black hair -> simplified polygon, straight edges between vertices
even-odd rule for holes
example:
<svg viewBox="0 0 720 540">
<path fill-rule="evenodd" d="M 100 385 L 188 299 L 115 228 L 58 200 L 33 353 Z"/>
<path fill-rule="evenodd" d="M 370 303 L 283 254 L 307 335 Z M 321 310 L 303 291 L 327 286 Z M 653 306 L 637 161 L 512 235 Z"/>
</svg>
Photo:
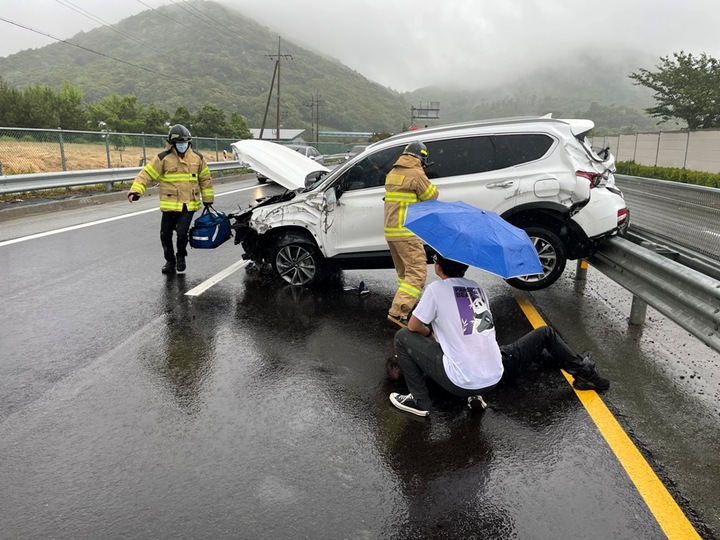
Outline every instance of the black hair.
<svg viewBox="0 0 720 540">
<path fill-rule="evenodd" d="M 468 265 L 449 259 L 443 258 L 438 252 L 434 256 L 434 262 L 439 264 L 444 274 L 449 277 L 464 277 L 465 273 L 468 269 Z"/>
</svg>

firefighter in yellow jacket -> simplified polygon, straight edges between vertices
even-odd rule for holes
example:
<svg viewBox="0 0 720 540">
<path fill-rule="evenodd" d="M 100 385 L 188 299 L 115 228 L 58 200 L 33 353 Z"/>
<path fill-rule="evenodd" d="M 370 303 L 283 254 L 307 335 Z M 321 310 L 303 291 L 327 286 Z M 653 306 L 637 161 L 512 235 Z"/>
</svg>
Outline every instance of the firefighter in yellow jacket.
<svg viewBox="0 0 720 540">
<path fill-rule="evenodd" d="M 425 176 L 424 169 L 427 165 L 428 151 L 423 143 L 416 141 L 407 145 L 391 171 L 387 175 L 385 181 L 384 232 L 398 277 L 398 288 L 388 314 L 388 319 L 400 326 L 406 326 L 409 318 L 410 312 L 418 301 L 425 283 L 427 274 L 427 259 L 422 241 L 404 226 L 408 206 L 417 202 L 437 199 L 439 194 L 437 187 Z"/>
<path fill-rule="evenodd" d="M 191 149 L 191 135 L 189 130 L 180 123 L 170 127 L 167 141 L 170 147 L 152 159 L 140 172 L 135 179 L 128 194 L 128 200 L 132 203 L 145 193 L 148 186 L 153 182 L 159 182 L 160 209 L 162 213 L 160 237 L 166 263 L 162 269 L 162 273 L 167 274 L 186 271 L 187 246 L 189 239 L 188 234 L 194 212 L 200 209 L 201 203 L 208 207 L 214 202 L 214 196 L 211 175 L 208 165 L 202 154 Z M 177 254 L 173 247 L 173 231 L 177 233 Z"/>
</svg>

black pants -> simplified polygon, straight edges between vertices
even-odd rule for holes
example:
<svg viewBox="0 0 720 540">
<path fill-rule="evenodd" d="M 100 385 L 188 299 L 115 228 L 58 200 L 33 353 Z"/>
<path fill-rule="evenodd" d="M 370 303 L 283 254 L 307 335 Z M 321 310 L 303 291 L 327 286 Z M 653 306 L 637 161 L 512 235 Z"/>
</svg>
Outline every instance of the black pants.
<svg viewBox="0 0 720 540">
<path fill-rule="evenodd" d="M 450 381 L 444 369 L 443 360 L 443 352 L 439 343 L 402 328 L 395 335 L 395 347 L 398 358 L 408 389 L 420 407 L 430 410 L 431 404 L 425 377 L 429 377 L 447 391 L 456 396 L 465 397 L 478 394 L 492 390 L 495 386 L 473 389 L 460 388 Z M 582 356 L 572 351 L 553 328 L 545 326 L 532 331 L 510 345 L 501 347 L 502 359 L 504 370 L 501 382 L 515 378 L 534 362 L 548 361 L 574 375 L 589 375 L 593 368 L 585 362 Z M 543 356 L 546 350 L 549 356 Z"/>
<path fill-rule="evenodd" d="M 187 257 L 187 247 L 189 239 L 188 234 L 194 212 L 187 210 L 186 205 L 183 205 L 183 210 L 179 212 L 162 212 L 160 235 L 161 242 L 166 262 L 175 263 L 175 251 L 173 247 L 173 232 L 177 232 L 177 256 Z"/>
</svg>

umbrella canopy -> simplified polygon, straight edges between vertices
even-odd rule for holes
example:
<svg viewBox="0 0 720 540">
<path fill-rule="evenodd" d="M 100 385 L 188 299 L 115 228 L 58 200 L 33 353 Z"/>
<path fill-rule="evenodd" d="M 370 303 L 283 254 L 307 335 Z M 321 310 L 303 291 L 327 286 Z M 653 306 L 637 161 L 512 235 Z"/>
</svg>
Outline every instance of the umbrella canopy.
<svg viewBox="0 0 720 540">
<path fill-rule="evenodd" d="M 408 209 L 405 226 L 444 257 L 491 272 L 505 279 L 515 277 L 542 274 L 543 270 L 536 249 L 525 231 L 512 225 L 494 212 L 479 209 L 462 202 L 443 202 L 434 200 L 412 204 Z"/>
</svg>

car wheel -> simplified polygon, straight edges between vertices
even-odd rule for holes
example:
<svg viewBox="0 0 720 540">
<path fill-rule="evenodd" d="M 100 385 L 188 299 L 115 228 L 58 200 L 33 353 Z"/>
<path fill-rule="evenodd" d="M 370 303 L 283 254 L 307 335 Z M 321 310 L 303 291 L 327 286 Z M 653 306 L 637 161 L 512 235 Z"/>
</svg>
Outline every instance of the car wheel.
<svg viewBox="0 0 720 540">
<path fill-rule="evenodd" d="M 265 184 L 267 181 L 267 177 L 257 176 L 258 183 L 263 184 Z"/>
<path fill-rule="evenodd" d="M 283 280 L 292 285 L 303 286 L 314 284 L 319 282 L 323 279 L 325 272 L 323 257 L 317 247 L 306 239 L 293 234 L 282 237 L 279 241 L 272 258 L 272 264 L 275 271 Z"/>
<path fill-rule="evenodd" d="M 550 230 L 539 227 L 526 227 L 524 229 L 535 246 L 543 269 L 543 274 L 533 275 L 507 279 L 507 283 L 516 288 L 523 290 L 539 290 L 548 287 L 557 281 L 564 271 L 567 260 L 564 245 L 557 235 Z"/>
</svg>

